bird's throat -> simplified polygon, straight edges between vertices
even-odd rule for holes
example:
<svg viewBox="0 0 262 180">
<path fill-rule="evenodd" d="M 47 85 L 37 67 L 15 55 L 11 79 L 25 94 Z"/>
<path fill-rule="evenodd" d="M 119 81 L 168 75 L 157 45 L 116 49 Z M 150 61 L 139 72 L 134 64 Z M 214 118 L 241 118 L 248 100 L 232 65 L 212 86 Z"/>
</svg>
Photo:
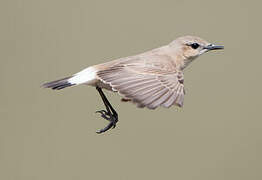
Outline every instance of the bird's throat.
<svg viewBox="0 0 262 180">
<path fill-rule="evenodd" d="M 182 70 L 186 68 L 189 64 L 197 58 L 198 57 L 191 57 L 189 58 L 185 58 L 181 64 L 180 69 Z"/>
</svg>

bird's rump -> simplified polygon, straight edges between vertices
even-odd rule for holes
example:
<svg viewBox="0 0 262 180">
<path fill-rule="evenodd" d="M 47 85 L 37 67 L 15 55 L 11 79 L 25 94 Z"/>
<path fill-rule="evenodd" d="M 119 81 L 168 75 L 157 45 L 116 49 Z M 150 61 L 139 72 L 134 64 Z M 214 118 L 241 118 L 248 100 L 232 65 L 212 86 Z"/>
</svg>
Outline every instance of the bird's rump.
<svg viewBox="0 0 262 180">
<path fill-rule="evenodd" d="M 102 82 L 111 86 L 113 90 L 118 92 L 122 96 L 127 99 L 129 99 L 138 105 L 138 107 L 146 107 L 150 109 L 154 109 L 160 106 L 167 107 L 174 105 L 183 106 L 184 93 L 183 77 L 183 73 L 175 71 L 168 71 L 165 69 L 147 64 L 141 64 L 137 63 L 131 64 L 122 64 L 120 63 L 106 69 L 97 72 L 97 76 Z"/>
</svg>

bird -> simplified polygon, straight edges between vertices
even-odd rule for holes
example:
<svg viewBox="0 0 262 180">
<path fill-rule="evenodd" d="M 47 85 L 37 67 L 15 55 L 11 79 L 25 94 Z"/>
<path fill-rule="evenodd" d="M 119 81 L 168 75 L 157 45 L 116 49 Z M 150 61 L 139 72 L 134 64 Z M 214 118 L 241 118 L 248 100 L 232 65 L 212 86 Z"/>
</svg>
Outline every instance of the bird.
<svg viewBox="0 0 262 180">
<path fill-rule="evenodd" d="M 69 87 L 80 85 L 87 85 L 95 87 L 99 94 L 105 106 L 105 110 L 100 110 L 95 112 L 100 114 L 102 118 L 106 119 L 110 123 L 105 127 L 96 132 L 100 134 L 115 128 L 118 121 L 118 114 L 104 94 L 103 89 L 116 92 L 122 97 L 122 101 L 127 102 L 132 102 L 140 108 L 156 109 L 159 106 L 167 108 L 174 106 L 183 107 L 185 91 L 184 84 L 184 75 L 183 70 L 193 61 L 199 56 L 207 52 L 215 50 L 224 49 L 224 46 L 210 43 L 200 37 L 187 35 L 185 36 L 179 37 L 168 44 L 139 54 L 118 59 L 88 67 L 77 73 L 68 77 L 43 84 L 43 88 L 50 88 L 54 90 L 60 90 Z"/>
</svg>

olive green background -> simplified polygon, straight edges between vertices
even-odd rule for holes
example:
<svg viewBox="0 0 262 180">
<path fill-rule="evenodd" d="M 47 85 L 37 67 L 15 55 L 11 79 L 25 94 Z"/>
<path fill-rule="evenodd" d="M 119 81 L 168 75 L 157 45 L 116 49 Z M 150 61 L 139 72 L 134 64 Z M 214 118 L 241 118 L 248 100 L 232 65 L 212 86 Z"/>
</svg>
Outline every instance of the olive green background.
<svg viewBox="0 0 262 180">
<path fill-rule="evenodd" d="M 125 1 L 46 0 L 0 0 L 0 7 L 0 144 L 0 180 L 82 180 L 86 179 L 99 180 L 168 179 L 191 180 L 258 180 L 262 179 L 262 167 L 261 76 L 262 61 L 260 56 L 261 46 L 261 1 L 230 1 L 226 0 L 214 1 L 184 1 L 180 0 L 160 1 L 139 0 Z M 39 87 L 42 83 L 71 75 L 91 65 L 105 62 L 117 58 L 132 55 L 167 44 L 177 37 L 190 34 L 199 36 L 213 43 L 225 45 L 225 50 L 207 53 L 196 60 L 185 72 L 185 81 L 186 91 L 185 104 L 182 109 L 174 107 L 168 109 L 160 108 L 154 111 L 136 108 L 132 103 L 121 103 L 118 95 L 106 91 L 108 97 L 119 113 L 120 121 L 115 129 L 101 135 L 94 133 L 108 123 L 93 112 L 104 107 L 95 89 L 91 87 L 81 86 L 60 91 L 53 91 Z"/>
</svg>

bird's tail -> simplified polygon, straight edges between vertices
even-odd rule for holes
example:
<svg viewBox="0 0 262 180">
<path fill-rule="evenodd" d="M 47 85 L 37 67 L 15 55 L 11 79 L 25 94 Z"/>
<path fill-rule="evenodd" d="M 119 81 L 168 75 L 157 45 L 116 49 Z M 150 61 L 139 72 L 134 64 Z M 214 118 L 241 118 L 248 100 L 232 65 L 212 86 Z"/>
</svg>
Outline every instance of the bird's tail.
<svg viewBox="0 0 262 180">
<path fill-rule="evenodd" d="M 46 88 L 50 88 L 54 90 L 59 90 L 68 87 L 76 85 L 85 84 L 87 84 L 88 85 L 93 83 L 96 82 L 96 74 L 97 70 L 96 69 L 92 67 L 89 67 L 77 73 L 72 76 L 61 79 L 43 84 L 43 87 Z"/>
<path fill-rule="evenodd" d="M 71 76 L 69 77 L 68 77 L 61 79 L 46 83 L 42 85 L 45 88 L 50 88 L 54 90 L 60 90 L 65 88 L 68 87 L 76 85 L 77 84 L 75 84 L 71 82 L 69 82 L 69 78 L 70 79 L 73 77 Z"/>
</svg>

